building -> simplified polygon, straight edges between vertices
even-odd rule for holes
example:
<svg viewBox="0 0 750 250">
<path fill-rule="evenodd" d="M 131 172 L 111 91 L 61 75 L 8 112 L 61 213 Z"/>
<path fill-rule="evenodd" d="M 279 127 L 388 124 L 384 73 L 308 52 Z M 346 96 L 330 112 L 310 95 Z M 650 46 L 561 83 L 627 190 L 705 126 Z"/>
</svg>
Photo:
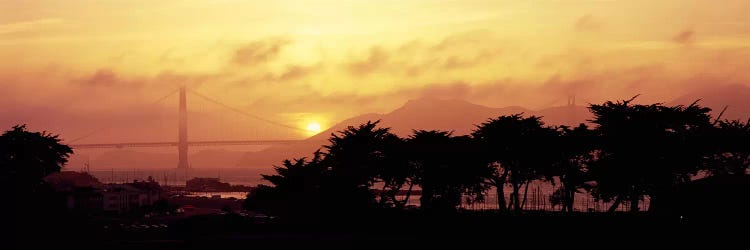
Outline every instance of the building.
<svg viewBox="0 0 750 250">
<path fill-rule="evenodd" d="M 153 204 L 163 198 L 163 193 L 159 184 L 153 181 L 135 181 L 131 183 L 115 184 L 106 184 L 101 191 L 102 196 L 102 210 L 108 212 L 121 213 L 133 210 L 134 209 L 153 205 Z"/>
<path fill-rule="evenodd" d="M 48 175 L 45 180 L 58 193 L 64 196 L 66 201 L 66 207 L 70 210 L 85 212 L 97 212 L 120 213 L 131 211 L 135 209 L 153 205 L 158 201 L 165 198 L 161 187 L 158 183 L 151 179 L 147 181 L 135 181 L 130 183 L 114 184 L 103 184 L 94 177 L 87 173 L 66 171 Z"/>
<path fill-rule="evenodd" d="M 101 211 L 103 203 L 102 199 L 103 195 L 101 191 L 104 185 L 91 175 L 84 172 L 64 171 L 51 174 L 44 178 L 45 182 L 60 195 L 61 195 L 66 204 L 65 205 L 68 210 L 73 210 L 86 212 Z"/>
<path fill-rule="evenodd" d="M 224 191 L 228 191 L 232 190 L 232 186 L 228 183 L 220 182 L 220 178 L 194 178 L 186 181 L 186 191 L 199 192 Z"/>
</svg>

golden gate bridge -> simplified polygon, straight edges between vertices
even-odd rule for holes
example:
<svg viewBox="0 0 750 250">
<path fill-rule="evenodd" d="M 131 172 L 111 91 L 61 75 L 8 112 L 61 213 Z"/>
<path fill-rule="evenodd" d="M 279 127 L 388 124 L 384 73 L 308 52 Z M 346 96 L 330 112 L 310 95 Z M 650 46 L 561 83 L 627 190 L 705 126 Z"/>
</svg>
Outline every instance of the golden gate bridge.
<svg viewBox="0 0 750 250">
<path fill-rule="evenodd" d="M 183 87 L 179 87 L 179 107 L 178 136 L 177 141 L 157 142 L 135 142 L 113 143 L 70 144 L 70 146 L 75 149 L 100 148 L 121 148 L 144 147 L 178 147 L 178 163 L 177 168 L 184 169 L 189 168 L 188 155 L 188 149 L 192 146 L 219 146 L 242 145 L 274 145 L 298 143 L 304 140 L 293 140 L 289 139 L 281 140 L 234 140 L 188 141 L 188 135 L 187 94 L 188 92 L 220 106 L 275 126 L 291 130 L 306 131 L 306 130 L 260 117 L 230 106 L 214 99 Z M 98 130 L 84 136 L 71 140 L 74 142 L 95 134 Z M 165 99 L 178 91 L 174 91 L 169 94 L 159 99 L 157 102 Z"/>
</svg>

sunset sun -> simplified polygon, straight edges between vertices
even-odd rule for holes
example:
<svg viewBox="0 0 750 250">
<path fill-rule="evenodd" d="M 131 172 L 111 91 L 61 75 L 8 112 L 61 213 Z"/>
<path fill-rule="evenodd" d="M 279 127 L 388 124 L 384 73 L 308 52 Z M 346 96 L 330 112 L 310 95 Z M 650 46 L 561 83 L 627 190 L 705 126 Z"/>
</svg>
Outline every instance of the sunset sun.
<svg viewBox="0 0 750 250">
<path fill-rule="evenodd" d="M 321 131 L 321 127 L 319 123 L 315 122 L 310 122 L 312 123 L 307 124 L 306 129 L 309 133 L 311 133 L 315 134 L 320 132 Z"/>
</svg>

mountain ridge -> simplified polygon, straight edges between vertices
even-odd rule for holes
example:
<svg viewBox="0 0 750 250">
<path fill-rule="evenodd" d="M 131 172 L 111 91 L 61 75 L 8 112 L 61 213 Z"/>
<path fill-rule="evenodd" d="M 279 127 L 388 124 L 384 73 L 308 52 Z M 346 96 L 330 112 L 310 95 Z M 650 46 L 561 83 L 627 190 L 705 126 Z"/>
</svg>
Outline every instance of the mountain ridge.
<svg viewBox="0 0 750 250">
<path fill-rule="evenodd" d="M 333 133 L 343 130 L 350 126 L 356 126 L 368 121 L 380 121 L 380 126 L 389 127 L 393 133 L 403 137 L 408 136 L 414 130 L 441 130 L 452 131 L 457 135 L 469 134 L 478 125 L 492 118 L 502 115 L 519 114 L 542 116 L 544 121 L 551 125 L 574 125 L 585 122 L 590 115 L 586 107 L 578 106 L 553 107 L 536 111 L 517 106 L 495 108 L 472 103 L 464 100 L 456 99 L 421 98 L 407 101 L 404 105 L 390 112 L 382 114 L 372 113 L 357 116 L 344 120 L 317 134 L 307 139 L 302 143 L 292 145 L 274 146 L 261 151 L 245 153 L 237 164 L 236 167 L 259 167 L 275 165 L 286 159 L 310 157 L 314 151 L 320 148 Z"/>
</svg>

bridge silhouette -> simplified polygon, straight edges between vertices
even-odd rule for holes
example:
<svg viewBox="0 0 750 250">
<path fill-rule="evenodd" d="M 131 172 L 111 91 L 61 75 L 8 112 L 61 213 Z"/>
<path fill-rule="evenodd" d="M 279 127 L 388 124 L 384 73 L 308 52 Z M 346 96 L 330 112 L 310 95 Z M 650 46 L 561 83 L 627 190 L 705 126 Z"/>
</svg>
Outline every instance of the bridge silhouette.
<svg viewBox="0 0 750 250">
<path fill-rule="evenodd" d="M 184 169 L 189 168 L 188 153 L 189 146 L 220 146 L 243 145 L 269 145 L 292 144 L 301 142 L 304 140 L 292 140 L 288 139 L 282 140 L 233 140 L 199 141 L 188 141 L 188 135 L 187 94 L 188 92 L 220 106 L 241 114 L 272 125 L 290 130 L 305 131 L 306 130 L 257 116 L 225 104 L 217 100 L 188 89 L 182 86 L 178 91 L 173 91 L 169 94 L 159 99 L 156 103 L 160 102 L 175 93 L 179 91 L 179 107 L 178 136 L 177 141 L 157 142 L 135 142 L 113 143 L 70 144 L 73 149 L 102 148 L 117 148 L 150 147 L 178 147 L 178 163 L 177 168 Z M 93 132 L 78 138 L 71 140 L 71 143 L 81 140 L 98 132 L 98 129 Z"/>
</svg>

